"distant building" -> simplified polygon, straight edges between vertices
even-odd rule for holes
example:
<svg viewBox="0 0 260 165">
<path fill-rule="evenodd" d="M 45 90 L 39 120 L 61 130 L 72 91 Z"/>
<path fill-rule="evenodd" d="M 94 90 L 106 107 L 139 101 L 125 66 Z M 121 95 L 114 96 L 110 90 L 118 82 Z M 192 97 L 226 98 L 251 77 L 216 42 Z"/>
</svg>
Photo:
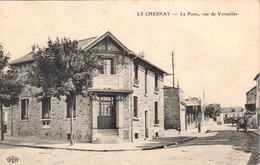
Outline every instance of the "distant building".
<svg viewBox="0 0 260 165">
<path fill-rule="evenodd" d="M 202 113 L 203 113 L 202 110 L 201 99 L 200 99 L 196 97 L 191 97 L 185 100 L 186 106 L 186 125 L 187 129 L 190 129 L 197 128 L 198 122 L 201 122 L 203 120 L 202 117 L 203 116 Z"/>
<path fill-rule="evenodd" d="M 256 108 L 257 122 L 257 128 L 260 129 L 260 74 L 257 74 L 255 78 L 254 79 L 256 82 L 257 89 L 256 96 Z"/>
<path fill-rule="evenodd" d="M 244 117 L 245 111 L 245 109 L 239 106 L 234 106 L 236 107 L 226 107 L 222 109 L 221 113 L 222 113 L 224 118 L 235 118 Z"/>
<path fill-rule="evenodd" d="M 256 99 L 257 91 L 256 86 L 255 86 L 246 93 L 246 105 L 245 103 L 246 110 L 251 111 L 249 112 L 254 112 L 255 114 L 256 110 Z"/>
<path fill-rule="evenodd" d="M 199 121 L 202 121 L 202 115 L 201 100 L 195 97 L 189 98 L 188 98 L 180 88 L 176 88 L 165 86 L 164 89 L 164 125 L 165 129 L 177 129 L 181 131 L 187 131 L 185 130 L 196 128 Z"/>
<path fill-rule="evenodd" d="M 181 131 L 185 131 L 187 129 L 186 124 L 186 103 L 184 102 L 186 99 L 183 92 L 180 88 L 176 88 L 165 86 L 164 89 L 164 125 L 165 129 L 177 129 Z"/>
</svg>

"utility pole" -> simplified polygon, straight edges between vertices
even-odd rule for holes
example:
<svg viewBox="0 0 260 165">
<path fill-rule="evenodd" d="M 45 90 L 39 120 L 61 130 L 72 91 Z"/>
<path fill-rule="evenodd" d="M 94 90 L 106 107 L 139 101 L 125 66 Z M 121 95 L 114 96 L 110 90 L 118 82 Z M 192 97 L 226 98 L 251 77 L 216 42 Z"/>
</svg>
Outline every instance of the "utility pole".
<svg viewBox="0 0 260 165">
<path fill-rule="evenodd" d="M 173 78 L 173 89 L 175 86 L 175 82 L 174 69 L 174 53 L 172 51 L 172 68 L 173 74 L 172 72 Z"/>
</svg>

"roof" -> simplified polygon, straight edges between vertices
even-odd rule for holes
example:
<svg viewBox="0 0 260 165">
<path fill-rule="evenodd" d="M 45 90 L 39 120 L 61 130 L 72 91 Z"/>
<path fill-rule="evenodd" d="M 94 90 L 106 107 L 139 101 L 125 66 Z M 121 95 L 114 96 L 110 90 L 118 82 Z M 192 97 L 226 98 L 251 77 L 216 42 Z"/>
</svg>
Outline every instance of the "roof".
<svg viewBox="0 0 260 165">
<path fill-rule="evenodd" d="M 196 106 L 201 105 L 201 100 L 200 99 L 195 97 L 192 97 L 183 101 L 186 103 L 186 106 Z"/>
<path fill-rule="evenodd" d="M 257 80 L 260 75 L 259 72 L 254 79 L 255 80 Z"/>
<path fill-rule="evenodd" d="M 245 94 L 247 94 L 252 91 L 255 90 L 256 90 L 256 86 L 252 88 Z"/>
<path fill-rule="evenodd" d="M 78 46 L 81 48 L 85 46 L 85 47 L 89 45 L 95 41 L 98 37 L 98 36 L 94 37 L 93 37 L 81 40 L 78 41 Z"/>
<path fill-rule="evenodd" d="M 33 61 L 33 56 L 34 54 L 35 53 L 31 52 L 27 54 L 26 55 L 19 58 L 10 62 L 10 65 L 19 64 L 21 63 Z"/>
<path fill-rule="evenodd" d="M 244 112 L 244 108 L 243 108 L 239 106 L 234 106 L 236 107 L 229 107 L 223 108 L 221 112 L 223 113 L 227 113 L 238 112 Z"/>
<path fill-rule="evenodd" d="M 115 89 L 92 89 L 92 91 L 100 93 L 104 92 L 107 93 L 107 92 L 114 93 L 133 93 L 133 90 L 117 89 L 119 90 Z"/>
<path fill-rule="evenodd" d="M 152 66 L 158 69 L 164 73 L 168 74 L 168 73 L 159 67 L 149 61 L 138 55 L 130 50 L 124 45 L 114 36 L 108 31 L 109 32 L 107 32 L 101 36 L 89 37 L 91 38 L 83 39 L 78 41 L 78 46 L 83 49 L 89 49 L 101 41 L 105 38 L 109 36 L 111 38 L 121 47 L 122 47 L 124 51 L 125 51 L 129 54 L 130 54 Z M 33 52 L 31 52 L 22 57 L 10 62 L 11 66 L 12 65 L 18 64 L 26 62 L 33 61 Z"/>
</svg>

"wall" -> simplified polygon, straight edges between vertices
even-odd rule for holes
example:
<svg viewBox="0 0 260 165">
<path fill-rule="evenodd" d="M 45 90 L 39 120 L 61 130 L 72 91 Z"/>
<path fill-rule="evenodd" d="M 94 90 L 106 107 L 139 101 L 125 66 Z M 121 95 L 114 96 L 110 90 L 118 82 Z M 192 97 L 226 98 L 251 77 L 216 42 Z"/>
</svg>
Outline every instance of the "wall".
<svg viewBox="0 0 260 165">
<path fill-rule="evenodd" d="M 180 98 L 179 94 L 180 94 L 179 88 L 164 88 L 164 116 L 165 122 L 164 120 L 165 129 L 171 129 L 180 127 L 180 107 Z"/>
<path fill-rule="evenodd" d="M 62 97 L 60 101 L 55 98 L 51 98 L 51 123 L 50 128 L 45 128 L 43 127 L 41 102 L 38 102 L 34 95 L 37 89 L 27 86 L 24 91 L 20 97 L 22 99 L 29 99 L 29 119 L 21 120 L 21 101 L 16 105 L 12 107 L 13 112 L 12 125 L 12 135 L 17 136 L 37 136 L 45 138 L 60 139 L 67 140 L 67 136 L 70 132 L 70 118 L 66 118 L 66 108 L 65 97 Z M 75 141 L 90 142 L 91 140 L 91 110 L 90 112 L 91 104 L 89 98 L 80 96 L 76 97 L 76 117 L 73 121 L 74 139 Z"/>
<path fill-rule="evenodd" d="M 163 74 L 159 73 L 158 83 L 158 87 L 159 89 L 158 93 L 155 93 L 155 74 L 156 70 L 154 70 L 143 64 L 139 65 L 138 74 L 138 78 L 139 82 L 138 86 L 137 86 L 133 84 L 132 90 L 133 88 L 134 92 L 132 95 L 132 99 L 135 95 L 136 96 L 138 97 L 138 118 L 134 119 L 133 124 L 133 135 L 138 132 L 138 136 L 140 140 L 145 138 L 145 133 L 144 135 L 145 129 L 145 111 L 149 112 L 148 113 L 148 122 L 149 138 L 155 138 L 155 136 L 156 132 L 157 132 L 159 136 L 163 135 L 164 125 L 164 110 L 163 89 Z M 155 102 L 158 102 L 158 113 L 159 125 L 155 124 Z M 147 94 L 145 94 L 145 68 L 148 68 L 147 83 Z M 132 75 L 134 75 L 134 69 L 133 64 L 135 63 L 132 63 Z M 133 103 L 133 98 L 132 100 L 132 105 Z M 133 82 L 133 78 L 132 81 L 130 82 Z M 133 139 L 136 140 L 138 139 Z"/>
</svg>

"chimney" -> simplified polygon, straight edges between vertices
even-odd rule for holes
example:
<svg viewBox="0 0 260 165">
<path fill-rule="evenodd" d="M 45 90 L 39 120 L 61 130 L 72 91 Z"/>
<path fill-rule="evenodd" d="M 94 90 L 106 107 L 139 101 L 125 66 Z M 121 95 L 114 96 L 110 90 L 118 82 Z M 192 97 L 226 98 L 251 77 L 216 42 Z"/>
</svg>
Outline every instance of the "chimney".
<svg viewBox="0 0 260 165">
<path fill-rule="evenodd" d="M 145 57 L 145 54 L 143 52 L 139 52 L 139 56 L 143 58 Z"/>
<path fill-rule="evenodd" d="M 39 45 L 35 43 L 30 47 L 32 47 L 32 51 L 33 53 L 37 53 L 38 50 L 39 52 Z"/>
</svg>

